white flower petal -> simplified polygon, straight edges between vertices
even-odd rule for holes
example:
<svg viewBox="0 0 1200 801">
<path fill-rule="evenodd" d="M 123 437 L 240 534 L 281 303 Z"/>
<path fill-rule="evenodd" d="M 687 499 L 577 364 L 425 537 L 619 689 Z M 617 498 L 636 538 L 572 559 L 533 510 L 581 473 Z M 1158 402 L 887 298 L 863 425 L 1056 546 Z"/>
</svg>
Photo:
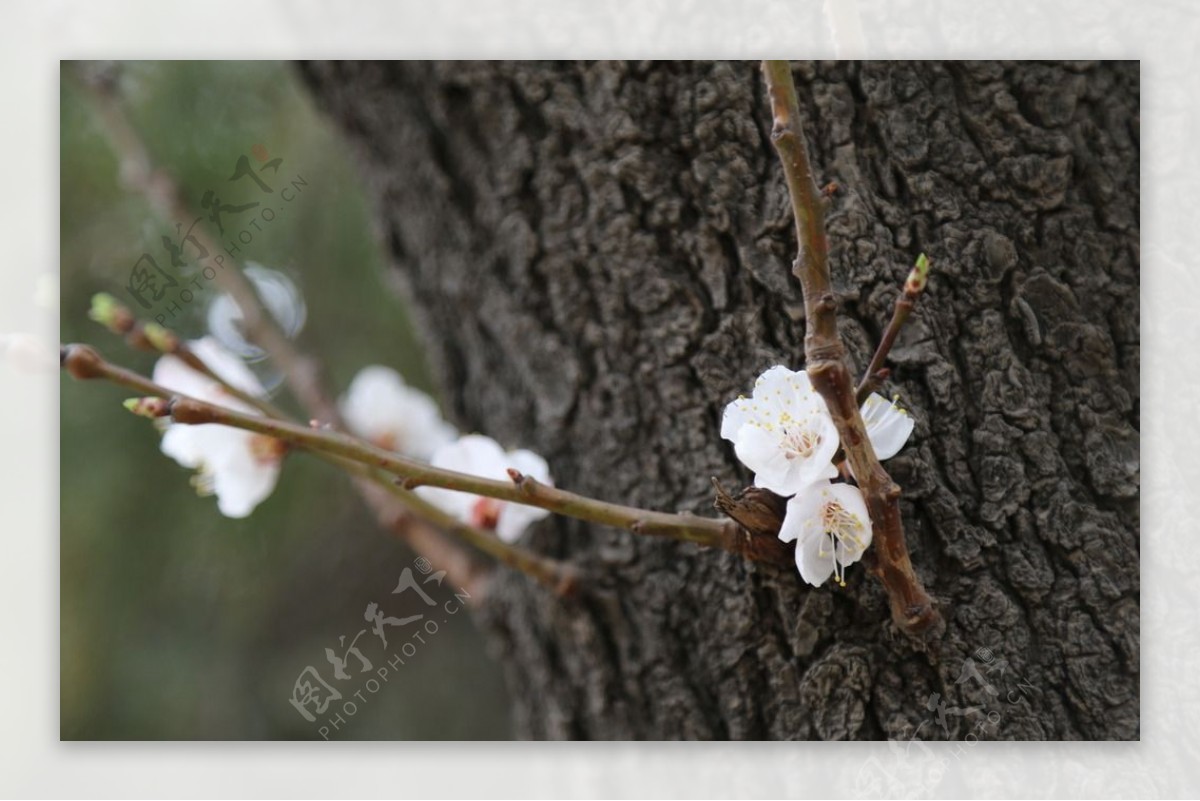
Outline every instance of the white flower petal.
<svg viewBox="0 0 1200 801">
<path fill-rule="evenodd" d="M 735 445 L 735 452 L 743 463 L 755 472 L 755 485 L 784 496 L 793 495 L 814 482 L 834 477 L 837 472 L 831 461 L 837 449 L 838 441 L 836 429 L 828 415 L 814 415 L 807 420 L 796 424 L 791 433 L 803 433 L 812 443 L 810 456 L 801 456 L 786 444 L 777 427 L 769 430 L 752 423 L 744 426 Z"/>
<path fill-rule="evenodd" d="M 181 466 L 192 469 L 198 469 L 203 463 L 203 448 L 204 432 L 201 430 L 207 426 L 193 426 L 177 424 L 165 426 L 160 444 L 160 449 L 163 454 L 173 459 Z"/>
<path fill-rule="evenodd" d="M 228 517 L 243 518 L 249 515 L 257 505 L 269 497 L 277 482 L 280 466 L 279 459 L 262 459 L 253 452 L 251 435 L 244 438 L 234 449 L 222 454 L 222 460 L 213 464 L 211 471 L 214 492 L 217 497 L 219 511 Z"/>
<path fill-rule="evenodd" d="M 464 436 L 434 452 L 431 461 L 433 466 L 507 482 L 510 467 L 541 482 L 553 486 L 548 465 L 542 457 L 528 450 L 516 450 L 506 453 L 496 441 L 481 435 L 474 434 Z M 497 536 L 509 543 L 516 541 L 530 524 L 547 516 L 548 512 L 544 509 L 507 502 L 494 502 L 498 512 L 495 527 Z M 463 521 L 475 524 L 480 497 L 470 493 L 425 486 L 417 488 L 416 492 L 426 500 Z"/>
<path fill-rule="evenodd" d="M 213 337 L 208 336 L 188 343 L 190 350 L 208 367 L 226 383 L 250 395 L 263 398 L 266 394 L 261 383 L 253 372 L 241 358 L 224 347 Z"/>
<path fill-rule="evenodd" d="M 152 375 L 153 381 L 171 391 L 203 400 L 212 396 L 219 382 L 194 370 L 177 357 L 169 355 L 165 355 L 157 360 Z"/>
<path fill-rule="evenodd" d="M 795 559 L 799 573 L 804 581 L 813 586 L 819 586 L 829 579 L 834 572 L 835 564 L 832 551 L 828 550 L 826 538 L 818 536 L 810 536 L 797 542 L 795 554 Z"/>
<path fill-rule="evenodd" d="M 911 416 L 894 404 L 889 402 L 881 395 L 872 393 L 860 408 L 868 436 L 879 460 L 885 460 L 895 456 L 908 440 L 916 424 Z"/>
<path fill-rule="evenodd" d="M 739 397 L 725 407 L 723 414 L 720 435 L 722 439 L 734 441 L 737 437 L 742 427 L 753 418 L 752 408 L 752 400 L 744 397 Z"/>
<path fill-rule="evenodd" d="M 509 502 L 503 504 L 496 528 L 497 535 L 504 541 L 510 544 L 516 542 L 530 525 L 548 516 L 549 512 L 545 509 Z"/>
<path fill-rule="evenodd" d="M 367 367 L 360 371 L 339 403 L 342 415 L 353 433 L 376 444 L 425 461 L 442 446 L 452 442 L 457 435 L 457 430 L 443 419 L 435 402 L 426 394 L 408 386 L 397 372 L 389 368 L 377 365 Z"/>
<path fill-rule="evenodd" d="M 810 486 L 789 501 L 779 536 L 784 541 L 796 541 L 796 562 L 802 578 L 817 587 L 832 575 L 841 579 L 846 567 L 860 559 L 872 540 L 871 524 L 864 498 L 858 488 L 848 484 L 825 483 Z"/>
<path fill-rule="evenodd" d="M 722 437 L 732 441 L 739 460 L 755 472 L 755 484 L 782 495 L 793 495 L 809 484 L 837 475 L 831 461 L 838 448 L 837 432 L 824 401 L 814 390 L 806 373 L 775 365 L 757 378 L 751 398 L 739 398 L 726 407 L 722 421 Z"/>
<path fill-rule="evenodd" d="M 163 430 L 160 450 L 182 466 L 200 471 L 202 484 L 217 496 L 218 509 L 228 517 L 245 517 L 274 490 L 282 458 L 256 452 L 253 446 L 258 435 L 236 428 L 214 424 L 188 425 L 157 421 Z M 172 391 L 249 414 L 261 414 L 257 409 L 235 398 L 216 380 L 189 367 L 179 358 L 167 355 L 159 359 L 154 368 L 154 380 Z M 188 343 L 190 349 L 213 371 L 232 386 L 259 397 L 266 396 L 262 386 L 242 360 L 226 350 L 210 337 Z"/>
<path fill-rule="evenodd" d="M 806 410 L 814 396 L 809 379 L 804 371 L 792 371 L 782 365 L 776 365 L 763 373 L 756 381 L 751 398 L 742 396 L 726 406 L 722 419 L 721 438 L 734 441 L 742 425 L 750 421 L 766 417 L 777 418 L 785 411 L 797 416 L 797 410 Z"/>
<path fill-rule="evenodd" d="M 782 495 L 791 494 L 796 491 L 788 488 L 789 476 L 792 466 L 780 444 L 779 438 L 772 433 L 754 423 L 743 426 L 734 445 L 735 452 L 741 462 L 755 473 L 755 484 Z"/>
<path fill-rule="evenodd" d="M 786 389 L 801 394 L 812 393 L 811 382 L 805 371 L 793 371 L 782 365 L 776 365 L 765 371 L 756 381 L 754 389 L 755 398 L 764 398 L 773 392 Z"/>
<path fill-rule="evenodd" d="M 217 380 L 190 367 L 176 356 L 165 355 L 156 362 L 152 377 L 155 382 L 172 391 L 204 401 L 245 413 L 259 414 L 254 407 L 237 399 Z M 248 394 L 258 397 L 265 397 L 266 393 L 260 382 L 240 358 L 226 350 L 209 336 L 187 343 L 193 353 L 227 383 Z"/>
<path fill-rule="evenodd" d="M 505 451 L 494 439 L 478 434 L 468 434 L 439 449 L 432 460 L 433 466 L 490 478 L 507 478 L 507 460 Z"/>
<path fill-rule="evenodd" d="M 418 496 L 450 515 L 462 521 L 469 521 L 471 509 L 478 497 L 470 493 L 429 486 L 419 486 L 414 491 Z"/>
</svg>

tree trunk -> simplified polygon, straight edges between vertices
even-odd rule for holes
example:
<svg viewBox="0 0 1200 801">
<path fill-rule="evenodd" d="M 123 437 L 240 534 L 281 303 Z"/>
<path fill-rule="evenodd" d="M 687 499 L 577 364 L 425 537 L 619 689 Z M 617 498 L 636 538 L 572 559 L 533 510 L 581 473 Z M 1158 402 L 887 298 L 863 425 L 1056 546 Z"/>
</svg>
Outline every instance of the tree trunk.
<svg viewBox="0 0 1200 801">
<path fill-rule="evenodd" d="M 587 577 L 578 599 L 559 601 L 517 573 L 504 572 L 479 616 L 506 668 L 519 736 L 531 738 L 1132 739 L 1139 733 L 1139 69 L 1137 63 L 843 63 L 797 64 L 795 72 L 815 172 L 839 185 L 828 212 L 832 275 L 842 300 L 840 325 L 856 371 L 865 367 L 915 255 L 926 251 L 935 267 L 928 288 L 893 352 L 891 385 L 917 421 L 913 439 L 886 467 L 903 489 L 904 524 L 913 561 L 948 623 L 943 639 L 921 649 L 893 628 L 883 589 L 861 566 L 851 569 L 847 588 L 805 586 L 795 571 L 770 569 L 728 554 L 559 519 L 527 533 L 526 545 L 580 565 Z M 759 69 L 754 63 L 315 63 L 301 68 L 318 99 L 355 144 L 378 201 L 379 222 L 456 423 L 546 455 L 560 487 L 650 508 L 713 514 L 711 476 L 734 488 L 751 480 L 718 433 L 722 409 L 771 364 L 802 368 L 803 305 L 789 266 L 797 250 L 781 170 L 769 141 L 770 114 Z"/>
</svg>

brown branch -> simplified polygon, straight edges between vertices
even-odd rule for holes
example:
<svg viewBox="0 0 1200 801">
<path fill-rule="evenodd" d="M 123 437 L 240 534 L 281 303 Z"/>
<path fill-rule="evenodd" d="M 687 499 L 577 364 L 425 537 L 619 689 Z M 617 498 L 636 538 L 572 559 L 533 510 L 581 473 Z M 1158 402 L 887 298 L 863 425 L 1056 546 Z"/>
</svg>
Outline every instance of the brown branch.
<svg viewBox="0 0 1200 801">
<path fill-rule="evenodd" d="M 419 520 L 416 532 L 406 532 L 404 538 L 411 546 L 415 537 L 422 545 L 418 552 L 446 551 L 445 537 L 440 531 L 451 533 L 505 565 L 528 575 L 562 597 L 570 596 L 577 590 L 580 576 L 577 568 L 561 561 L 545 557 L 502 541 L 494 534 L 461 521 L 412 492 L 396 484 L 392 478 L 362 463 L 337 457 L 314 449 L 314 454 L 353 474 L 360 480 L 374 485 L 372 492 L 379 490 L 397 500 L 407 509 L 432 525 L 421 525 Z M 487 579 L 487 574 L 472 563 L 459 568 L 470 577 L 466 580 L 477 587 Z M 474 597 L 471 587 L 458 583 Z M 396 522 L 412 525 L 413 520 Z M 430 540 L 430 536 L 438 538 L 436 542 Z M 483 592 L 476 590 L 482 598 Z"/>
<path fill-rule="evenodd" d="M 246 392 L 226 381 L 193 352 L 185 341 L 168 328 L 155 322 L 145 322 L 137 318 L 130 309 L 107 293 L 98 293 L 93 296 L 89 317 L 104 326 L 113 333 L 124 337 L 126 344 L 137 350 L 157 352 L 177 357 L 189 367 L 219 383 L 228 394 L 256 408 L 268 416 L 280 419 L 287 419 L 287 415 L 264 398 Z"/>
<path fill-rule="evenodd" d="M 941 618 L 913 570 L 903 534 L 898 499 L 901 491 L 878 462 L 862 421 L 851 375 L 845 363 L 845 349 L 837 330 L 836 314 L 838 303 L 830 278 L 822 199 L 813 176 L 799 120 L 799 105 L 789 62 L 768 60 L 762 63 L 774 118 L 771 138 L 783 167 L 797 229 L 798 255 L 792 270 L 802 286 L 806 309 L 805 356 L 808 376 L 827 404 L 854 475 L 858 478 L 871 518 L 877 555 L 875 571 L 889 595 L 893 620 L 907 634 L 916 637 L 928 636 L 940 628 Z"/>
<path fill-rule="evenodd" d="M 453 583 L 465 589 L 476 599 L 483 596 L 479 589 L 484 579 L 478 565 L 454 553 L 447 553 L 448 542 L 437 529 L 455 534 L 480 551 L 509 566 L 524 572 L 561 595 L 570 594 L 577 585 L 578 573 L 575 568 L 505 543 L 493 534 L 465 524 L 409 491 L 396 485 L 389 476 L 379 474 L 372 464 L 350 458 L 334 449 L 307 447 L 309 451 L 355 475 L 361 488 L 375 484 L 385 494 L 398 501 L 410 514 L 399 514 L 381 504 L 377 507 L 391 517 L 381 517 L 381 522 L 430 558 L 436 553 L 441 557 L 437 563 L 451 575 Z M 341 434 L 315 432 L 289 421 L 245 414 L 176 393 L 130 370 L 108 362 L 94 349 L 83 345 L 67 345 L 60 350 L 61 365 L 74 377 L 83 380 L 101 378 L 148 396 L 125 401 L 126 409 L 145 417 L 169 417 L 181 424 L 223 424 L 272 436 L 290 446 L 305 447 L 305 434 L 355 441 Z M 372 490 L 369 494 L 373 500 L 380 492 Z"/>
<path fill-rule="evenodd" d="M 91 103 L 117 156 L 126 185 L 144 195 L 154 210 L 169 223 L 194 217 L 179 188 L 166 172 L 155 169 L 144 142 L 129 120 L 116 95 L 114 75 L 109 71 L 93 69 L 90 75 L 78 75 L 72 70 L 64 70 L 64 78 L 75 80 Z M 338 408 L 322 387 L 316 361 L 299 353 L 278 328 L 253 286 L 232 259 L 216 273 L 217 282 L 241 310 L 244 334 L 259 344 L 280 366 L 290 389 L 310 416 L 329 425 L 341 426 Z M 382 525 L 444 570 L 456 585 L 468 590 L 474 602 L 482 601 L 487 576 L 471 553 L 411 513 L 411 508 L 373 481 L 357 478 L 356 489 Z M 193 230 L 207 252 L 220 253 L 221 247 L 205 224 Z M 270 416 L 281 417 L 274 406 L 260 402 L 254 404 Z M 204 372 L 218 378 L 205 366 Z"/>
<path fill-rule="evenodd" d="M 77 379 L 103 378 L 149 396 L 172 399 L 169 410 L 172 421 L 183 424 L 220 424 L 264 434 L 292 446 L 358 462 L 397 477 L 400 489 L 409 490 L 424 485 L 464 492 L 537 507 L 590 522 L 624 528 L 637 534 L 663 537 L 726 550 L 754 560 L 781 565 L 791 562 L 784 552 L 767 550 L 734 522 L 711 519 L 684 513 L 674 514 L 644 510 L 590 498 L 543 484 L 514 471 L 511 481 L 496 480 L 440 468 L 407 458 L 331 429 L 318 429 L 262 416 L 245 414 L 171 392 L 134 372 L 105 361 L 92 347 L 70 344 L 62 349 L 64 367 Z"/>
<path fill-rule="evenodd" d="M 893 314 L 870 363 L 859 382 L 856 392 L 856 401 L 861 406 L 870 394 L 878 389 L 887 374 L 884 363 L 899 333 L 909 316 L 925 287 L 929 270 L 929 260 L 922 252 L 916 261 L 894 306 Z"/>
<path fill-rule="evenodd" d="M 445 537 L 443 533 L 413 513 L 412 495 L 396 497 L 391 478 L 368 471 L 359 472 L 363 465 L 338 459 L 338 465 L 355 473 L 355 487 L 383 527 L 446 571 L 452 583 L 466 591 L 472 603 L 482 601 L 489 570 L 470 552 Z M 214 371 L 175 334 L 157 323 L 140 321 L 129 308 L 107 293 L 93 295 L 89 317 L 123 338 L 131 347 L 175 355 L 190 367 L 220 383 L 228 393 L 256 407 L 267 417 L 293 422 L 288 415 L 268 401 L 240 390 L 227 382 Z M 70 363 L 82 368 L 92 361 L 90 350 L 85 348 L 76 352 Z M 139 391 L 146 391 L 146 386 L 136 382 L 124 384 Z M 112 380 L 132 381 L 132 376 L 120 376 L 114 372 Z M 126 405 L 133 412 L 139 407 Z"/>
</svg>

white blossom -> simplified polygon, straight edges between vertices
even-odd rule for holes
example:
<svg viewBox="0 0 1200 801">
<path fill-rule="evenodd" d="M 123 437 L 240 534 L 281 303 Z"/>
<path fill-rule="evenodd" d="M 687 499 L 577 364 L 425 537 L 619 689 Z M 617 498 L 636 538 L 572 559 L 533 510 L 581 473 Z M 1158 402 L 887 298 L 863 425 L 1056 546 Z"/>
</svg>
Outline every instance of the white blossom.
<svg viewBox="0 0 1200 801">
<path fill-rule="evenodd" d="M 552 484 L 547 463 L 542 457 L 528 450 L 505 451 L 496 441 L 483 435 L 471 434 L 438 448 L 432 455 L 431 464 L 437 467 L 487 478 L 509 481 L 508 469 L 512 468 L 544 484 Z M 549 515 L 544 509 L 442 488 L 423 486 L 415 490 L 421 497 L 470 525 L 495 531 L 500 539 L 509 543 L 515 542 L 530 524 Z"/>
<path fill-rule="evenodd" d="M 733 442 L 738 459 L 755 473 L 755 484 L 783 496 L 798 494 L 807 486 L 837 476 L 837 471 L 831 461 L 838 448 L 839 438 L 827 406 L 804 371 L 792 371 L 782 366 L 774 366 L 758 377 L 751 398 L 740 397 L 725 407 L 720 436 Z M 860 409 L 868 437 L 880 461 L 891 458 L 903 447 L 914 427 L 914 420 L 904 411 L 878 394 L 871 394 Z"/>
<path fill-rule="evenodd" d="M 160 420 L 163 434 L 160 446 L 163 453 L 181 465 L 199 471 L 193 482 L 200 494 L 216 494 L 219 512 L 229 517 L 242 519 L 271 494 L 276 484 L 284 451 L 283 445 L 276 439 L 240 429 L 216 424 L 186 425 Z M 220 382 L 193 369 L 176 356 L 166 355 L 159 359 L 154 368 L 153 381 L 169 390 L 246 414 L 261 414 L 258 410 L 233 396 Z M 189 349 L 215 373 L 230 385 L 248 394 L 263 397 L 265 392 L 261 384 L 242 360 L 227 351 L 209 336 L 189 343 Z"/>
<path fill-rule="evenodd" d="M 814 391 L 805 371 L 794 372 L 782 366 L 774 366 L 757 378 L 751 398 L 740 397 L 725 408 L 721 430 L 722 438 L 732 441 L 739 460 L 754 472 L 756 485 L 783 496 L 793 495 L 808 485 L 835 476 L 836 472 L 831 460 L 838 448 L 838 434 L 823 399 Z"/>
<path fill-rule="evenodd" d="M 342 416 L 351 431 L 379 447 L 427 461 L 438 448 L 453 441 L 457 435 L 455 428 L 443 419 L 435 402 L 428 395 L 407 385 L 397 371 L 383 366 L 373 365 L 360 370 L 339 403 Z"/>
<path fill-rule="evenodd" d="M 878 394 L 872 393 L 859 409 L 870 441 L 877 457 L 881 461 L 895 456 L 907 441 L 913 430 L 915 423 L 907 412 Z"/>
<path fill-rule="evenodd" d="M 839 446 L 838 432 L 823 398 L 814 390 L 806 373 L 775 365 L 758 378 L 751 398 L 740 397 L 725 408 L 720 436 L 733 442 L 738 459 L 755 473 L 755 484 L 783 496 L 790 496 L 779 535 L 784 542 L 796 541 L 796 564 L 803 579 L 816 587 L 832 576 L 843 586 L 845 567 L 859 560 L 872 539 L 871 523 L 862 493 L 854 484 L 830 482 L 838 473 L 831 461 Z M 866 432 L 878 459 L 885 460 L 899 453 L 914 429 L 914 420 L 904 411 L 878 394 L 871 394 L 860 408 Z"/>
<path fill-rule="evenodd" d="M 860 490 L 850 484 L 828 482 L 808 487 L 789 501 L 779 536 L 785 542 L 796 541 L 795 560 L 801 576 L 809 584 L 820 586 L 832 575 L 840 585 L 845 586 L 844 573 L 846 566 L 859 560 L 872 540 L 872 528 L 865 501 Z"/>
</svg>

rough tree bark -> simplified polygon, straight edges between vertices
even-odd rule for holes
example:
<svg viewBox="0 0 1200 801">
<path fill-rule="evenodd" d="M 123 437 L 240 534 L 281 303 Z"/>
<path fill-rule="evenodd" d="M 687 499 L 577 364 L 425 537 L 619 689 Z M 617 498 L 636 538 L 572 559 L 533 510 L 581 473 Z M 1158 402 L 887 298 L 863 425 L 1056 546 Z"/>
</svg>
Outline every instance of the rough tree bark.
<svg viewBox="0 0 1200 801">
<path fill-rule="evenodd" d="M 556 519 L 527 536 L 535 549 L 579 563 L 589 576 L 578 599 L 561 602 L 519 575 L 506 573 L 478 617 L 506 666 L 520 736 L 535 738 L 903 738 L 1128 739 L 1139 733 L 1139 296 L 1139 75 L 1137 63 L 820 63 L 795 66 L 815 171 L 841 186 L 828 214 L 832 272 L 843 302 L 841 328 L 858 371 L 866 364 L 915 255 L 924 250 L 935 264 L 929 286 L 892 355 L 892 384 L 918 421 L 913 441 L 886 466 L 899 484 L 913 563 L 948 621 L 945 637 L 925 651 L 895 632 L 881 586 L 859 567 L 846 587 L 808 588 L 797 577 L 717 552 Z M 457 423 L 545 453 L 560 485 L 624 503 L 712 514 L 711 475 L 732 487 L 750 479 L 718 434 L 721 409 L 770 364 L 802 367 L 803 306 L 789 267 L 796 248 L 781 171 L 768 139 L 771 116 L 755 63 L 443 64 L 317 64 L 301 68 L 319 101 L 355 143 L 378 201 L 379 222 Z M 978 729 L 979 714 L 994 709 L 1003 714 L 996 726 Z"/>
</svg>

